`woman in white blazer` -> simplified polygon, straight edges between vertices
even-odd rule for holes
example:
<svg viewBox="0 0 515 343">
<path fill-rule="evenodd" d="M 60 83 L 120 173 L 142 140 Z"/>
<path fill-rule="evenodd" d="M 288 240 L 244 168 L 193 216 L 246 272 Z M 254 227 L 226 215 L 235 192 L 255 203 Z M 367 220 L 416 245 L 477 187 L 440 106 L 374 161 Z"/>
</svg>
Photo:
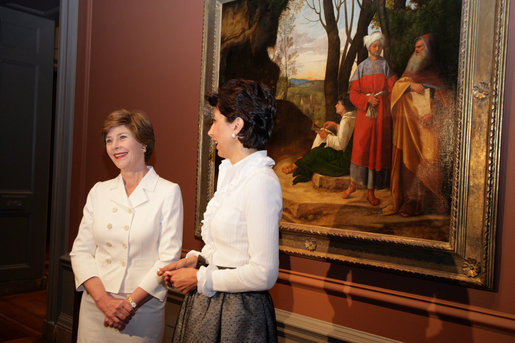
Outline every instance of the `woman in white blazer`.
<svg viewBox="0 0 515 343">
<path fill-rule="evenodd" d="M 124 110 L 118 110 L 108 115 L 104 124 L 103 133 L 107 154 L 121 171 L 117 178 L 95 184 L 88 195 L 79 230 L 70 254 L 77 290 L 83 292 L 79 317 L 78 342 L 162 342 L 164 326 L 164 309 L 167 290 L 162 279 L 155 275 L 159 268 L 179 259 L 182 241 L 183 209 L 181 193 L 178 185 L 159 177 L 152 167 L 146 165 L 154 146 L 154 132 L 150 121 L 143 113 Z"/>
</svg>

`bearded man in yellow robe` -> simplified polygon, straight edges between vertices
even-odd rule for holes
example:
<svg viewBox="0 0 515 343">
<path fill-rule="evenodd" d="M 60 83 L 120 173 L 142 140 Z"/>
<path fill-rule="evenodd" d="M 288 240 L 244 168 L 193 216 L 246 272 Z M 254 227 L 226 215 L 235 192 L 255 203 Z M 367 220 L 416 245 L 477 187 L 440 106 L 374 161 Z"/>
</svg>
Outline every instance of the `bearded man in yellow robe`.
<svg viewBox="0 0 515 343">
<path fill-rule="evenodd" d="M 385 208 L 383 214 L 390 214 L 397 213 L 406 217 L 429 212 L 433 210 L 439 213 L 444 213 L 447 208 L 447 203 L 442 193 L 443 181 L 443 168 L 441 162 L 441 140 L 442 124 L 446 122 L 442 117 L 447 112 L 445 108 L 448 104 L 446 88 L 440 77 L 439 69 L 434 58 L 434 37 L 430 34 L 426 34 L 416 38 L 414 51 L 402 76 L 394 85 L 391 96 L 391 105 L 393 125 L 393 134 L 391 183 L 392 206 Z"/>
</svg>

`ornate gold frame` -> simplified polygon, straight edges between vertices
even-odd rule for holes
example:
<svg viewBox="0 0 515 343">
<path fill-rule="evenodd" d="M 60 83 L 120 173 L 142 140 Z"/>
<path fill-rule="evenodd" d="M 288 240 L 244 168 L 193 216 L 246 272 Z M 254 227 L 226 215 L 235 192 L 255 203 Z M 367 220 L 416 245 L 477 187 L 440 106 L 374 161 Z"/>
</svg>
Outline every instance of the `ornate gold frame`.
<svg viewBox="0 0 515 343">
<path fill-rule="evenodd" d="M 474 287 L 492 289 L 494 285 L 494 270 L 501 138 L 507 39 L 509 0 L 463 0 L 457 97 L 457 113 L 460 117 L 457 133 L 457 148 L 455 153 L 452 208 L 449 243 L 419 239 L 289 223 L 281 224 L 280 249 L 283 253 L 318 259 L 386 270 L 451 281 Z M 205 94 L 217 90 L 219 77 L 221 16 L 223 4 L 235 0 L 205 0 L 199 127 L 195 235 L 200 238 L 201 219 L 215 186 L 215 153 L 211 140 L 207 135 L 209 118 L 213 109 L 205 102 Z"/>
</svg>

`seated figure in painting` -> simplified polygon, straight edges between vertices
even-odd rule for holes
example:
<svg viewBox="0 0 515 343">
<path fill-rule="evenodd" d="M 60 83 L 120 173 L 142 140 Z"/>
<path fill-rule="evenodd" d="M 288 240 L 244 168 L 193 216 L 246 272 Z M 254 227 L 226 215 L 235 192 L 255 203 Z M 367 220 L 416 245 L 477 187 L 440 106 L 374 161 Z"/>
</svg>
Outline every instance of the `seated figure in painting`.
<svg viewBox="0 0 515 343">
<path fill-rule="evenodd" d="M 416 38 L 414 51 L 402 76 L 395 84 L 392 93 L 391 100 L 393 124 L 393 141 L 391 183 L 392 205 L 383 210 L 384 214 L 398 213 L 403 216 L 410 216 L 422 214 L 431 208 L 440 213 L 446 212 L 446 202 L 442 194 L 443 174 L 441 147 L 443 139 L 441 134 L 443 126 L 447 122 L 448 104 L 448 95 L 440 75 L 434 56 L 435 47 L 433 35 L 426 34 Z"/>
<path fill-rule="evenodd" d="M 335 105 L 336 113 L 342 117 L 339 124 L 333 121 L 328 121 L 324 123 L 321 129 L 316 130 L 317 134 L 313 143 L 311 150 L 298 160 L 282 169 L 285 174 L 293 173 L 293 184 L 300 182 L 306 182 L 311 180 L 313 173 L 318 173 L 322 175 L 337 177 L 338 176 L 348 175 L 352 145 L 351 137 L 354 129 L 355 113 L 355 109 L 348 97 L 340 97 Z"/>
</svg>

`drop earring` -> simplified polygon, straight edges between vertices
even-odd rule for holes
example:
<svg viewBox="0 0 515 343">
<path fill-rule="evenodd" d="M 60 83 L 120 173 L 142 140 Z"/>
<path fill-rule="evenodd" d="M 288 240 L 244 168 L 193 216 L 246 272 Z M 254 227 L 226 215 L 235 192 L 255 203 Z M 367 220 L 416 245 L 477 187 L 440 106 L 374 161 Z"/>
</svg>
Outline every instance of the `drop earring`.
<svg viewBox="0 0 515 343">
<path fill-rule="evenodd" d="M 146 153 L 147 149 L 146 146 L 144 146 L 140 149 L 142 149 L 143 153 Z"/>
</svg>

